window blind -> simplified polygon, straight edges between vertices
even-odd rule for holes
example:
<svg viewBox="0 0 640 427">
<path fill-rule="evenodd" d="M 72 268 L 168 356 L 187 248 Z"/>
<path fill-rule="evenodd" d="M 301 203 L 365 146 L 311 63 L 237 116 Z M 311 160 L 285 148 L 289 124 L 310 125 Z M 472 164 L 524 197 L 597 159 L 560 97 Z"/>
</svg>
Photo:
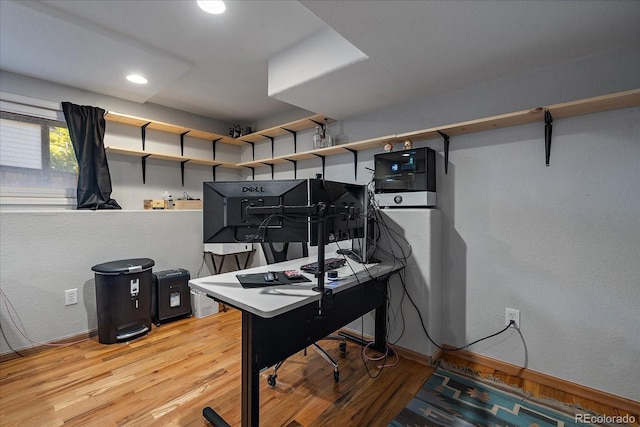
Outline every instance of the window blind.
<svg viewBox="0 0 640 427">
<path fill-rule="evenodd" d="M 42 169 L 42 153 L 41 126 L 37 124 L 28 123 L 5 119 L 0 119 L 0 165 L 36 169 Z"/>
</svg>

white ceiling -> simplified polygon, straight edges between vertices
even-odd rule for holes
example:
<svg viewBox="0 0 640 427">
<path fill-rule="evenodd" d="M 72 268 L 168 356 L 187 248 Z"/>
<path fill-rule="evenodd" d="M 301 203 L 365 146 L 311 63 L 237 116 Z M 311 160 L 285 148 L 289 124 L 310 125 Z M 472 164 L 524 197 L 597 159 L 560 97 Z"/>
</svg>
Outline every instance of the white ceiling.
<svg viewBox="0 0 640 427">
<path fill-rule="evenodd" d="M 4 70 L 142 103 L 154 103 L 233 123 L 248 123 L 278 114 L 295 107 L 340 119 L 426 95 L 491 80 L 610 49 L 640 43 L 640 1 L 362 1 L 315 0 L 311 1 L 251 1 L 227 0 L 227 12 L 219 16 L 203 13 L 193 0 L 163 1 L 63 0 L 29 1 L 0 0 L 0 67 Z M 123 79 L 131 71 L 141 72 L 150 79 L 147 86 L 136 86 Z"/>
</svg>

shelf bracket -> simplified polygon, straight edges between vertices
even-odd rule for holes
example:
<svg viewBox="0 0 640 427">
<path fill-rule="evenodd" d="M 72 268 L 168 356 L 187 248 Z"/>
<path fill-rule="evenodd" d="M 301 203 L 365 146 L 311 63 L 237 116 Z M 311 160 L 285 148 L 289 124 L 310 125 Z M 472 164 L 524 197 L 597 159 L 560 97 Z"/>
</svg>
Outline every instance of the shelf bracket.
<svg viewBox="0 0 640 427">
<path fill-rule="evenodd" d="M 182 187 L 184 187 L 185 168 L 185 164 L 190 160 L 183 160 L 185 161 L 181 161 L 181 173 Z"/>
<path fill-rule="evenodd" d="M 142 170 L 142 174 L 143 184 L 147 183 L 146 182 L 146 161 L 150 154 L 146 154 L 141 157 Z"/>
<path fill-rule="evenodd" d="M 325 160 L 325 156 L 317 154 L 312 154 L 315 156 L 321 159 L 322 165 L 322 176 L 324 179 L 325 175 L 325 168 L 326 164 Z"/>
<path fill-rule="evenodd" d="M 322 128 L 324 125 L 325 124 L 312 119 L 309 120 L 311 121 Z"/>
<path fill-rule="evenodd" d="M 141 126 L 141 132 L 142 148 L 143 152 L 145 150 L 146 134 L 146 130 L 147 126 L 151 124 L 151 122 L 147 122 L 147 123 Z"/>
<path fill-rule="evenodd" d="M 220 165 L 212 165 L 212 178 L 215 183 L 216 180 L 216 168 Z"/>
<path fill-rule="evenodd" d="M 544 118 L 545 122 L 545 153 L 546 167 L 549 167 L 550 163 L 550 153 L 552 137 L 553 118 L 549 110 L 545 110 Z"/>
<path fill-rule="evenodd" d="M 262 163 L 266 166 L 269 166 L 271 170 L 271 178 L 273 181 L 274 177 L 274 164 L 264 163 Z"/>
<path fill-rule="evenodd" d="M 255 160 L 255 143 L 253 142 L 248 142 L 247 140 L 247 143 L 251 145 L 252 149 L 252 161 Z"/>
<path fill-rule="evenodd" d="M 216 161 L 216 150 L 217 142 L 223 139 L 224 138 L 219 138 L 217 139 L 213 139 L 212 142 L 212 154 L 213 158 L 212 160 Z"/>
<path fill-rule="evenodd" d="M 188 131 L 185 132 L 180 134 L 180 140 L 181 156 L 184 156 L 184 136 L 190 132 Z"/>
<path fill-rule="evenodd" d="M 448 174 L 449 155 L 449 151 L 450 139 L 448 135 L 440 131 L 436 132 L 443 138 L 444 142 L 444 147 L 445 167 L 445 174 Z"/>
<path fill-rule="evenodd" d="M 275 138 L 267 135 L 259 134 L 265 138 L 270 140 L 271 144 L 271 151 L 272 159 L 274 156 L 274 142 Z"/>
<path fill-rule="evenodd" d="M 292 159 L 285 159 L 288 161 L 292 163 L 293 164 L 294 172 L 294 179 L 297 179 L 297 161 Z"/>
<path fill-rule="evenodd" d="M 292 134 L 293 135 L 293 139 L 294 153 L 297 153 L 297 132 L 286 128 L 280 128 Z"/>
<path fill-rule="evenodd" d="M 251 170 L 252 174 L 252 180 L 255 180 L 255 168 L 253 167 L 247 167 Z"/>
<path fill-rule="evenodd" d="M 352 149 L 348 148 L 345 148 L 345 149 L 353 154 L 354 168 L 354 180 L 357 181 L 357 172 L 358 158 L 358 154 L 357 150 Z"/>
</svg>

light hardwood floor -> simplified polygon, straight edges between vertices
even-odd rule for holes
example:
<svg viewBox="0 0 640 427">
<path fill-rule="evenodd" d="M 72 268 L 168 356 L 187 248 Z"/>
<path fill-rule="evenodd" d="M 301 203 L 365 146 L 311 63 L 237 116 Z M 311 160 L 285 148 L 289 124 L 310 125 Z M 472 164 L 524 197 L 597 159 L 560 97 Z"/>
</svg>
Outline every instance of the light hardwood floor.
<svg viewBox="0 0 640 427">
<path fill-rule="evenodd" d="M 240 425 L 240 399 L 241 317 L 238 311 L 232 309 L 202 319 L 190 318 L 168 323 L 153 329 L 147 336 L 125 344 L 98 344 L 97 337 L 62 348 L 53 348 L 0 364 L 0 424 L 4 426 L 209 426 L 202 416 L 204 406 L 214 407 L 231 425 Z M 266 377 L 270 370 L 264 372 L 260 393 L 262 426 L 385 426 L 406 405 L 432 372 L 431 368 L 407 359 L 401 359 L 397 366 L 379 370 L 376 362 L 366 362 L 371 375 L 379 375 L 374 380 L 368 376 L 359 345 L 348 343 L 346 356 L 340 357 L 337 342 L 327 341 L 325 347 L 337 360 L 340 366 L 340 383 L 334 383 L 331 366 L 310 348 L 306 356 L 300 353 L 289 359 L 278 372 L 277 386 L 272 389 L 266 383 Z"/>
<path fill-rule="evenodd" d="M 209 426 L 202 416 L 202 408 L 210 405 L 233 426 L 240 425 L 241 316 L 237 310 L 228 310 L 202 319 L 188 318 L 154 327 L 147 336 L 125 344 L 103 345 L 94 337 L 77 344 L 37 352 L 0 363 L 0 426 L 182 426 Z M 288 359 L 278 373 L 277 386 L 269 389 L 266 379 L 271 370 L 264 371 L 260 392 L 261 406 L 261 426 L 351 426 L 384 427 L 405 406 L 433 372 L 432 368 L 408 358 L 400 358 L 398 365 L 380 370 L 377 362 L 363 362 L 359 345 L 349 343 L 346 356 L 340 357 L 337 342 L 327 341 L 324 346 L 340 364 L 340 383 L 334 383 L 331 365 L 310 349 L 306 356 L 300 353 Z M 584 392 L 566 382 L 552 387 L 531 381 L 509 365 L 466 352 L 442 355 L 449 364 L 468 367 L 484 376 L 490 375 L 540 396 L 545 396 L 610 415 L 639 414 L 637 402 L 627 403 L 624 411 L 585 396 Z"/>
</svg>

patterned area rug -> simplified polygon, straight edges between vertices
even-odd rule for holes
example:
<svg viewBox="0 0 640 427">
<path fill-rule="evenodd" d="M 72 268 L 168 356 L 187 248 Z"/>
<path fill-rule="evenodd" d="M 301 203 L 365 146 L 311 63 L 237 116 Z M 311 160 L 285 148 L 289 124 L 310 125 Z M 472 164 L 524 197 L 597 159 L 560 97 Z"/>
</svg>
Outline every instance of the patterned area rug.
<svg viewBox="0 0 640 427">
<path fill-rule="evenodd" d="M 578 412 L 566 407 L 531 398 L 518 389 L 504 384 L 438 368 L 404 410 L 394 418 L 388 427 L 449 426 L 469 427 L 473 426 L 500 427 L 593 426 L 602 426 L 608 424 L 593 424 L 585 421 L 588 416 L 582 413 L 577 420 L 575 417 Z"/>
</svg>

